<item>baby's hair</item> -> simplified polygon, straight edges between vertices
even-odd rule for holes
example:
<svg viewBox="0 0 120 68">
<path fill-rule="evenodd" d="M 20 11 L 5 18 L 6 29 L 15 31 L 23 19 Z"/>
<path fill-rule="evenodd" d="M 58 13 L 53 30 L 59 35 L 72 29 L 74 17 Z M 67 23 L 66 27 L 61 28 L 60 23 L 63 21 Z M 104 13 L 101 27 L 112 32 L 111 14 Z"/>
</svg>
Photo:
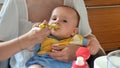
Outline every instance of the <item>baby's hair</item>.
<svg viewBox="0 0 120 68">
<path fill-rule="evenodd" d="M 77 28 L 79 26 L 80 16 L 76 9 L 73 8 L 69 6 L 63 5 L 57 7 L 55 8 L 61 7 L 65 7 L 73 9 L 76 13 L 78 20 Z"/>
</svg>

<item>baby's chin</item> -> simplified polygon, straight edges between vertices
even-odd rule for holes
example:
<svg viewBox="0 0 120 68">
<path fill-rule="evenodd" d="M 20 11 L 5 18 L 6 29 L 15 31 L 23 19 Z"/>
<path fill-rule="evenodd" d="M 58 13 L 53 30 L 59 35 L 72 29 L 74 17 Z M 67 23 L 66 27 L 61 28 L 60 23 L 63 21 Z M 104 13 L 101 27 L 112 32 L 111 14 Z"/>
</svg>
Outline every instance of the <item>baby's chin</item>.
<svg viewBox="0 0 120 68">
<path fill-rule="evenodd" d="M 59 37 L 60 34 L 59 31 L 51 31 L 51 34 L 57 37 Z"/>
<path fill-rule="evenodd" d="M 51 32 L 52 35 L 55 35 L 59 33 L 59 31 L 54 29 L 52 29 Z"/>
<path fill-rule="evenodd" d="M 52 35 L 60 39 L 64 39 L 69 37 L 60 33 L 62 32 L 51 32 Z"/>
</svg>

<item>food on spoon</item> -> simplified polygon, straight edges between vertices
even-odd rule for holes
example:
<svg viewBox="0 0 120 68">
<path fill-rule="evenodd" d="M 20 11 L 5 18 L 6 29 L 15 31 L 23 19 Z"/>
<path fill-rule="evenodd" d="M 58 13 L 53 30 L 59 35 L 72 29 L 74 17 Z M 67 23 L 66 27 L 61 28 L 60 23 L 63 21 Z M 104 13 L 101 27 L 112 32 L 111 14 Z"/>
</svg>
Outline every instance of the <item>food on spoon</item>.
<svg viewBox="0 0 120 68">
<path fill-rule="evenodd" d="M 39 25 L 39 28 L 43 29 L 44 27 L 45 29 L 46 25 L 47 24 L 43 23 Z"/>
<path fill-rule="evenodd" d="M 49 27 L 55 29 L 60 28 L 55 24 L 50 24 Z"/>
</svg>

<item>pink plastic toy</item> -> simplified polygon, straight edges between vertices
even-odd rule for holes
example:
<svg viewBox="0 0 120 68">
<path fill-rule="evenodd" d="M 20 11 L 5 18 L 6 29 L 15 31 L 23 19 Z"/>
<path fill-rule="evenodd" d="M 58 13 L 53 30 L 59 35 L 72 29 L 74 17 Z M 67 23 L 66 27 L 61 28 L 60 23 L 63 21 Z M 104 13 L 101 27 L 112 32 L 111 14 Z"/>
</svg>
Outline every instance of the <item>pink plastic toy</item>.
<svg viewBox="0 0 120 68">
<path fill-rule="evenodd" d="M 88 65 L 86 61 L 90 56 L 90 52 L 88 48 L 84 47 L 80 47 L 76 52 L 77 59 L 75 60 L 77 61 L 73 61 L 72 68 L 88 68 Z"/>
</svg>

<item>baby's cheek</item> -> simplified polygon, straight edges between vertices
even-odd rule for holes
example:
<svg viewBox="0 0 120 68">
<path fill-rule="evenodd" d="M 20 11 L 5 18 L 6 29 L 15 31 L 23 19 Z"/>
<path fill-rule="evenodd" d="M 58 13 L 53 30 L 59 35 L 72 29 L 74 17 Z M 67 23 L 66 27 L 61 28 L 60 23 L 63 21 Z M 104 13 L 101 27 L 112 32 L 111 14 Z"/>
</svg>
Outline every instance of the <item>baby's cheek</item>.
<svg viewBox="0 0 120 68">
<path fill-rule="evenodd" d="M 64 36 L 69 37 L 71 37 L 72 33 L 70 31 L 66 31 L 64 35 Z"/>
</svg>

